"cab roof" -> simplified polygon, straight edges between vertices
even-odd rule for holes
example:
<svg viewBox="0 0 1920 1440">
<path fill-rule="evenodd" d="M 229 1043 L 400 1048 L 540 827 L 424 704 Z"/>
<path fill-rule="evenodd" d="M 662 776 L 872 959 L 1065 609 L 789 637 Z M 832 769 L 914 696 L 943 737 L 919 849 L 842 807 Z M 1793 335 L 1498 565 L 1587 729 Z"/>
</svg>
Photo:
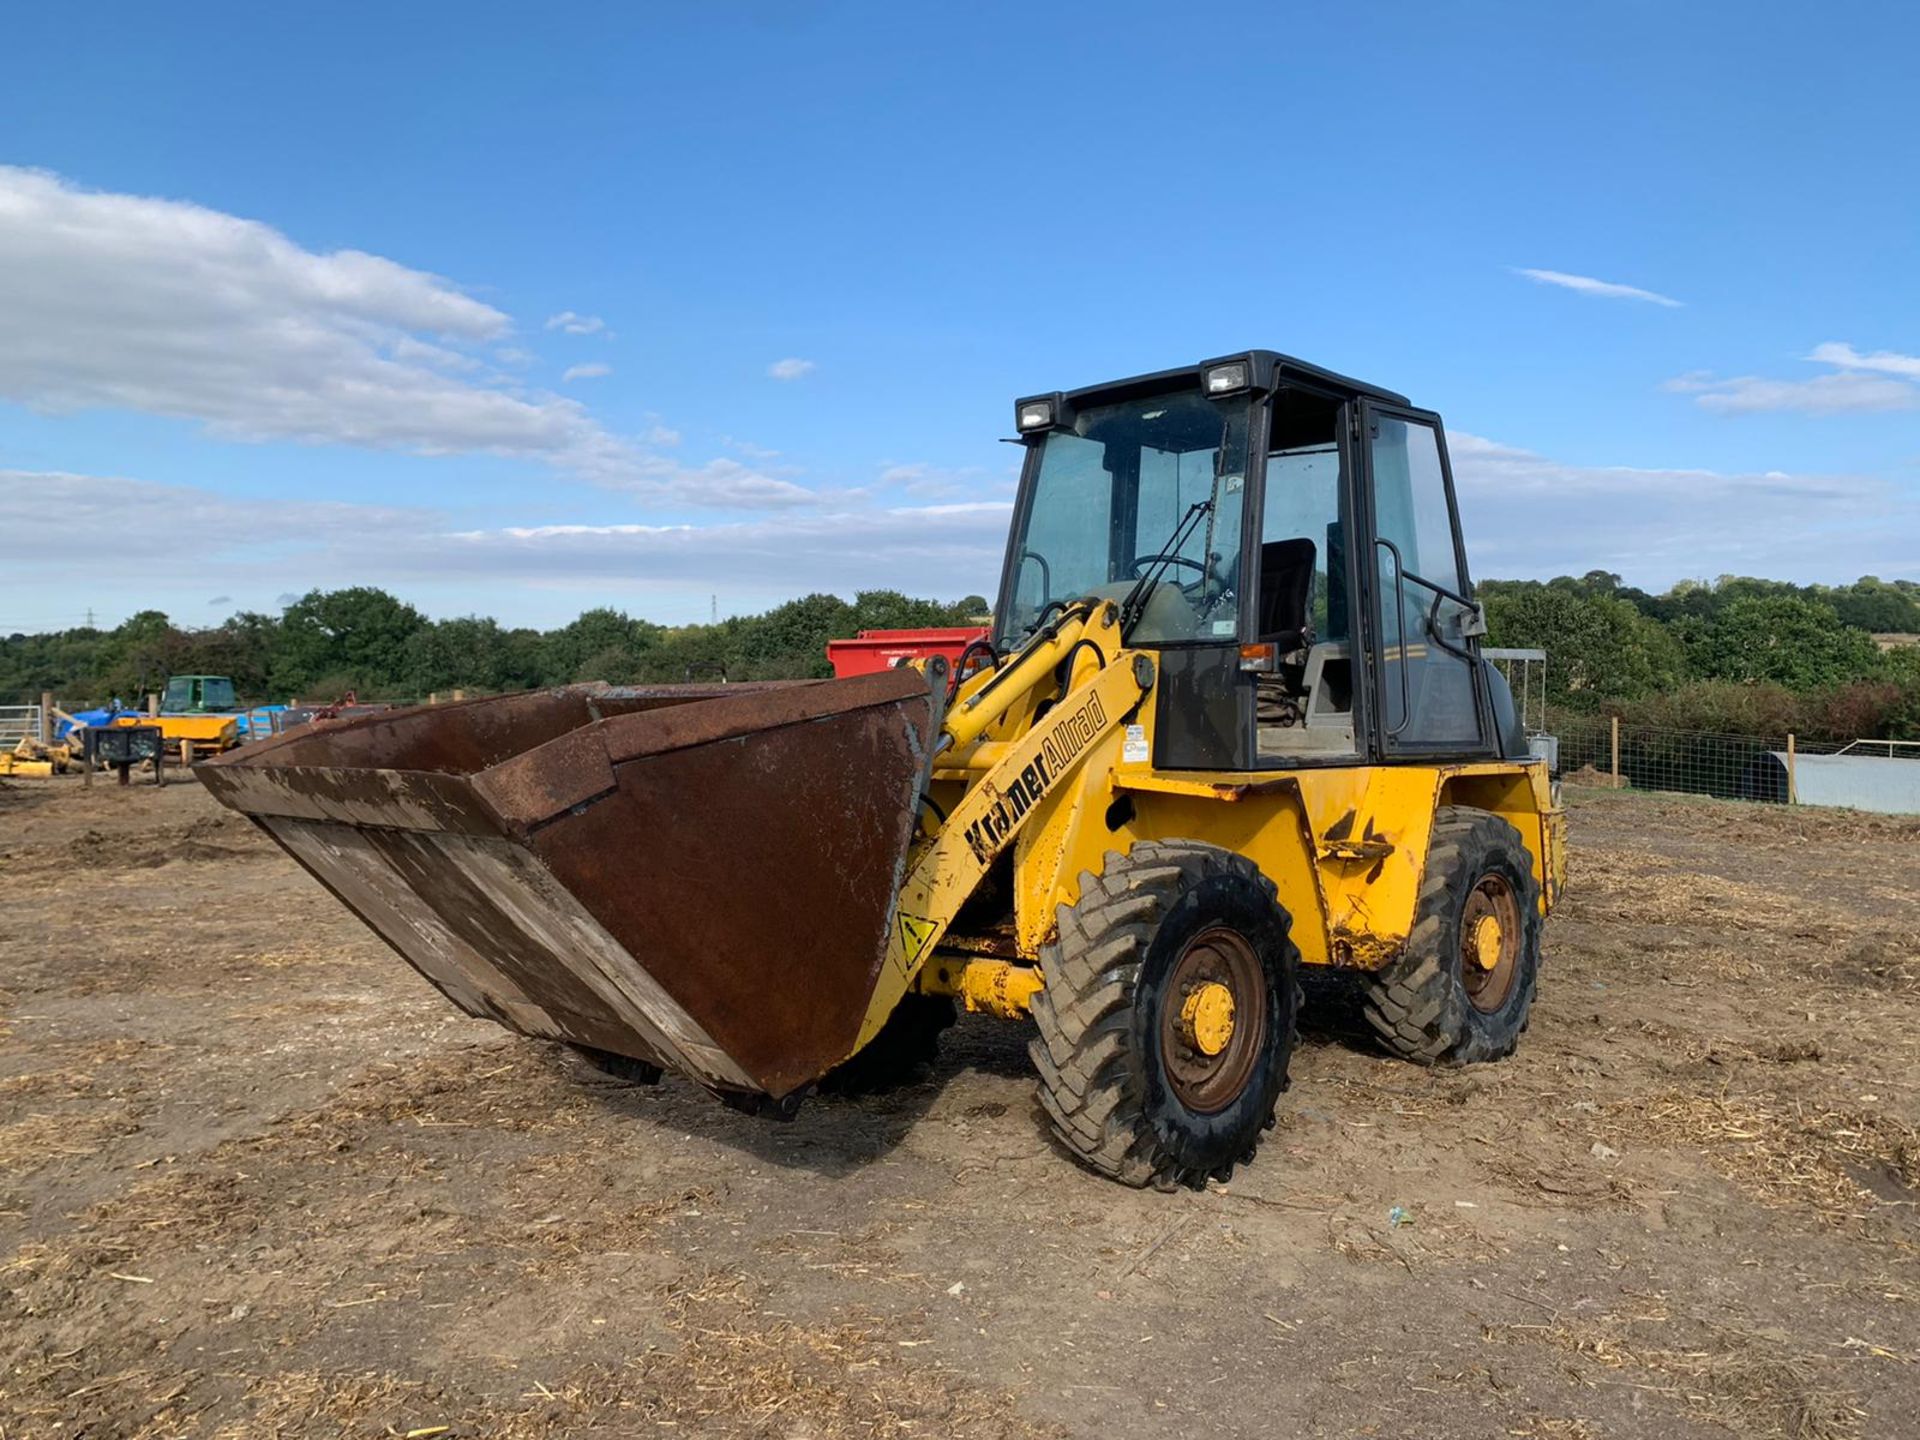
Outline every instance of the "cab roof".
<svg viewBox="0 0 1920 1440">
<path fill-rule="evenodd" d="M 1250 361 L 1254 388 L 1267 391 L 1290 381 L 1314 385 L 1348 397 L 1367 398 L 1398 406 L 1410 406 L 1412 402 L 1400 394 L 1272 350 L 1255 349 L 1211 358 L 1200 363 L 1101 383 L 1060 393 L 1067 405 L 1077 408 L 1091 404 L 1121 401 L 1141 395 L 1200 386 L 1202 372 L 1215 365 L 1240 360 Z"/>
</svg>

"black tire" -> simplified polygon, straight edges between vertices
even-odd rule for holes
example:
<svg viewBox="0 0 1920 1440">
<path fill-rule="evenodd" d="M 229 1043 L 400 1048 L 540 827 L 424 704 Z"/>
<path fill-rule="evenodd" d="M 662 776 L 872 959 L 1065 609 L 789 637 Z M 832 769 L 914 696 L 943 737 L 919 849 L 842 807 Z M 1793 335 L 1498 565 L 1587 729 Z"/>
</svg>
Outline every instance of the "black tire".
<svg viewBox="0 0 1920 1440">
<path fill-rule="evenodd" d="M 661 1067 L 639 1059 L 583 1045 L 570 1045 L 569 1048 L 581 1062 L 610 1077 L 628 1083 L 642 1085 L 657 1085 L 662 1077 Z"/>
<path fill-rule="evenodd" d="M 1404 952 L 1366 980 L 1365 1018 L 1380 1041 L 1394 1053 L 1419 1064 L 1469 1064 L 1510 1056 L 1527 1026 L 1537 987 L 1542 921 L 1531 856 L 1518 829 L 1496 815 L 1470 808 L 1448 806 L 1437 811 L 1412 929 Z M 1510 898 L 1513 910 L 1511 939 L 1502 932 L 1498 961 L 1489 967 L 1472 959 L 1474 916 L 1502 909 L 1501 893 Z"/>
<path fill-rule="evenodd" d="M 880 1093 L 913 1081 L 935 1059 L 940 1035 L 955 1023 L 955 1007 L 951 997 L 907 992 L 877 1034 L 867 1045 L 824 1077 L 820 1086 L 823 1091 L 847 1095 Z"/>
<path fill-rule="evenodd" d="M 1046 986 L 1031 1005 L 1038 1033 L 1029 1050 L 1040 1076 L 1039 1101 L 1061 1143 L 1090 1169 L 1131 1186 L 1202 1187 L 1209 1177 L 1225 1180 L 1237 1164 L 1250 1161 L 1286 1082 L 1298 1008 L 1298 953 L 1272 883 L 1245 857 L 1196 841 L 1139 842 L 1126 854 L 1108 852 L 1102 875 L 1082 874 L 1078 903 L 1060 908 L 1058 935 L 1040 955 Z M 1234 1017 L 1221 1051 L 1207 1054 L 1175 1033 L 1185 996 L 1174 992 L 1175 977 L 1202 974 L 1217 960 L 1230 975 Z"/>
</svg>

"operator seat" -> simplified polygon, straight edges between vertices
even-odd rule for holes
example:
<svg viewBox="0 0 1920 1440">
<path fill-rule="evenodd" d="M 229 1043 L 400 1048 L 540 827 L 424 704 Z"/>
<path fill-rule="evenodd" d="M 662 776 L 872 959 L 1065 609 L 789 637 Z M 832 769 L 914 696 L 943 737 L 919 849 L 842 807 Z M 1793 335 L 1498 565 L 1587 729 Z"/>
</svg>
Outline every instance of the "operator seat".
<svg viewBox="0 0 1920 1440">
<path fill-rule="evenodd" d="M 1261 550 L 1258 639 L 1263 643 L 1275 643 L 1283 654 L 1304 648 L 1311 640 L 1311 617 L 1309 607 L 1318 552 L 1312 539 L 1301 537 L 1263 543 Z"/>
<path fill-rule="evenodd" d="M 1304 677 L 1313 636 L 1310 604 L 1315 575 L 1316 547 L 1311 539 L 1302 537 L 1262 543 L 1258 608 L 1258 642 L 1275 646 L 1279 656 L 1275 671 L 1255 678 L 1256 724 L 1262 728 L 1299 726 L 1304 723 Z"/>
</svg>

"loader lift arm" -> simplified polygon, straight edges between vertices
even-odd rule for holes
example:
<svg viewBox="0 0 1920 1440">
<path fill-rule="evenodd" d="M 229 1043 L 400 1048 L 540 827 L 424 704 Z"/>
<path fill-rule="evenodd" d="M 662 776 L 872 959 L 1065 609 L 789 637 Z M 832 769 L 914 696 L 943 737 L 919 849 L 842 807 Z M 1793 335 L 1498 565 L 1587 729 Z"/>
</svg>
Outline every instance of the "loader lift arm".
<svg viewBox="0 0 1920 1440">
<path fill-rule="evenodd" d="M 1007 665 L 984 676 L 950 714 L 935 747 L 940 758 L 973 746 L 975 763 L 987 764 L 937 831 L 910 851 L 889 932 L 886 964 L 858 1041 L 863 1046 L 882 1026 L 999 854 L 1012 844 L 1041 801 L 1072 775 L 1093 744 L 1127 719 L 1154 684 L 1152 657 L 1136 653 L 1128 664 L 1111 663 L 1121 655 L 1121 613 L 1112 601 L 1071 603 Z M 1061 693 L 1044 716 L 1015 741 L 981 740 L 988 728 L 1040 684 L 1052 684 L 1059 673 Z"/>
</svg>

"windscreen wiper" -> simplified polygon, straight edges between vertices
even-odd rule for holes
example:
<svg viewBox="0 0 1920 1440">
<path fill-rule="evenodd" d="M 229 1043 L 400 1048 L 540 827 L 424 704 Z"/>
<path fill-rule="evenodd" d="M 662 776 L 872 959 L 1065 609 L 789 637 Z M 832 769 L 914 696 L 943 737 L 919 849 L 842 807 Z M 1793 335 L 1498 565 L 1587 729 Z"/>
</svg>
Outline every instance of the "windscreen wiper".
<svg viewBox="0 0 1920 1440">
<path fill-rule="evenodd" d="M 1140 618 L 1153 591 L 1169 564 L 1177 557 L 1200 517 L 1212 511 L 1214 502 L 1210 498 L 1195 502 L 1177 524 L 1173 533 L 1143 572 L 1120 605 L 1120 630 L 1123 644 Z"/>
</svg>

